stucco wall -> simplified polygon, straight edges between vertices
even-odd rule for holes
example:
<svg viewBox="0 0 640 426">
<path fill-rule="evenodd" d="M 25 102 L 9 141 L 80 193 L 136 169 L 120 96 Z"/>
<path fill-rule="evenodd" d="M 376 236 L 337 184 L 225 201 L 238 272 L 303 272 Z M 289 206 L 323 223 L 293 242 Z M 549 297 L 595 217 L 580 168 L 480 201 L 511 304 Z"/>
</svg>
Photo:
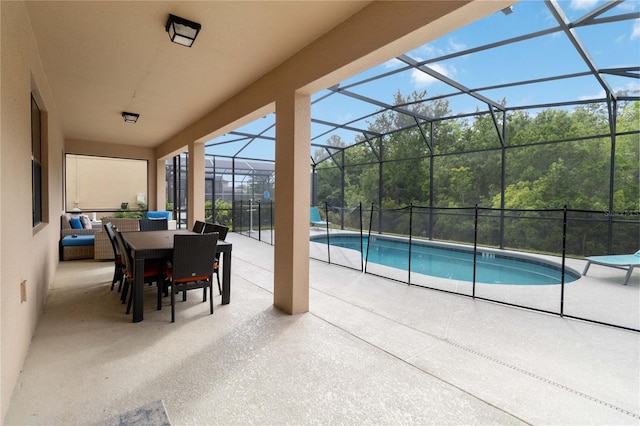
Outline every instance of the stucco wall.
<svg viewBox="0 0 640 426">
<path fill-rule="evenodd" d="M 0 50 L 1 61 L 0 150 L 0 309 L 1 414 L 3 418 L 28 350 L 38 320 L 41 315 L 49 286 L 53 279 L 58 260 L 59 216 L 62 210 L 62 180 L 63 140 L 58 118 L 40 62 L 24 3 L 1 1 L 0 6 L 1 21 Z M 46 222 L 34 229 L 32 225 L 31 148 L 31 112 L 30 95 L 33 90 L 36 94 L 36 98 L 41 110 L 45 111 L 43 123 L 43 134 L 48 140 L 44 154 L 47 179 L 43 181 L 43 191 L 49 207 L 42 213 Z M 26 279 L 26 302 L 21 301 L 20 283 Z"/>
</svg>

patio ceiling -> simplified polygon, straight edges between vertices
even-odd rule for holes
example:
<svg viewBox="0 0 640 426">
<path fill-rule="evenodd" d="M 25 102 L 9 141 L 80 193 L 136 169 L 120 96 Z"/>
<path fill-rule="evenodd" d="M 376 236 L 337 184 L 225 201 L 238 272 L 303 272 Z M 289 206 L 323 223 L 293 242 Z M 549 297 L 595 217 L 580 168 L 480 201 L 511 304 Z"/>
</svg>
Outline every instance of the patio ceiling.
<svg viewBox="0 0 640 426">
<path fill-rule="evenodd" d="M 60 118 L 65 138 L 149 147 L 157 146 L 307 45 L 367 5 L 370 1 L 311 1 L 291 2 L 269 1 L 141 1 L 137 2 L 103 1 L 64 2 L 56 1 L 34 1 L 26 3 L 42 62 L 56 105 L 62 113 Z M 191 49 L 170 42 L 164 27 L 170 13 L 201 23 L 202 29 Z M 126 124 L 121 117 L 121 111 L 137 112 L 141 117 L 136 125 Z"/>
</svg>

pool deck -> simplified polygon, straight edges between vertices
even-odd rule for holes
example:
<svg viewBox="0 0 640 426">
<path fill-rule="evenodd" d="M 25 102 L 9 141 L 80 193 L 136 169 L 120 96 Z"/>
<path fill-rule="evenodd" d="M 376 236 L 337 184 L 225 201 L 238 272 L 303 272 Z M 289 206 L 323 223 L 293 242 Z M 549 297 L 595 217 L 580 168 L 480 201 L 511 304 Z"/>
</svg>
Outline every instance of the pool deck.
<svg viewBox="0 0 640 426">
<path fill-rule="evenodd" d="M 636 330 L 640 330 L 640 271 L 634 271 L 627 285 L 623 285 L 627 271 L 592 264 L 587 275 L 564 285 L 564 292 L 560 285 L 535 285 L 476 284 L 475 289 L 470 281 L 454 280 L 412 273 L 410 279 L 410 284 L 470 296 L 475 294 L 475 297 L 545 312 L 558 314 L 562 311 L 564 315 Z M 357 252 L 332 246 L 330 256 L 332 264 L 358 269 L 361 263 Z M 407 271 L 368 262 L 366 266 L 366 273 L 383 276 L 406 284 L 409 280 Z M 328 262 L 327 244 L 311 242 L 310 247 L 310 256 L 314 259 Z M 580 275 L 587 262 L 582 259 L 566 258 L 566 267 Z M 510 252 L 517 255 L 531 257 L 561 265 L 561 258 L 551 256 L 528 253 Z M 503 251 L 492 249 L 497 253 Z"/>
<path fill-rule="evenodd" d="M 160 400 L 172 424 L 232 425 L 303 424 L 483 424 L 640 425 L 640 333 L 512 307 L 405 284 L 310 259 L 310 312 L 288 316 L 273 307 L 274 247 L 234 233 L 228 236 L 234 246 L 231 303 L 223 306 L 216 295 L 213 316 L 197 294 L 176 306 L 177 322 L 170 324 L 170 309 L 155 310 L 155 289 L 146 290 L 145 321 L 133 325 L 118 300 L 118 293 L 108 291 L 114 266 L 109 262 L 83 261 L 61 262 L 3 424 L 8 425 L 47 425 L 94 424 Z M 627 287 L 620 284 L 621 271 L 595 267 L 582 279 L 566 308 L 581 308 L 600 318 L 615 314 L 632 322 L 639 318 L 637 275 Z M 608 294 L 621 305 L 600 298 Z"/>
</svg>

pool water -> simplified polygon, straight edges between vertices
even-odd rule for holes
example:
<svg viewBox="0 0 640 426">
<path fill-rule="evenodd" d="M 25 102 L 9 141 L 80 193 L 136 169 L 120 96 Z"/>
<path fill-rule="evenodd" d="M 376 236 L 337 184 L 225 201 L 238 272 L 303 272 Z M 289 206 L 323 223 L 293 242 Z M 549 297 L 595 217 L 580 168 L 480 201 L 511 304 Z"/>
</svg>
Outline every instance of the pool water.
<svg viewBox="0 0 640 426">
<path fill-rule="evenodd" d="M 532 257 L 516 256 L 492 252 L 478 252 L 476 259 L 476 282 L 491 284 L 540 285 L 552 285 L 561 283 L 561 266 Z M 474 257 L 472 249 L 445 247 L 413 240 L 411 252 L 411 272 L 443 278 L 466 281 L 473 281 L 473 265 Z M 408 271 L 408 240 L 377 236 L 372 238 L 367 261 Z M 356 235 L 330 236 L 330 245 L 360 251 L 360 238 Z M 574 281 L 580 277 L 578 273 L 565 269 L 565 284 Z M 316 236 L 311 238 L 312 241 L 327 244 L 327 236 Z M 363 237 L 363 258 L 367 256 L 368 237 Z"/>
</svg>

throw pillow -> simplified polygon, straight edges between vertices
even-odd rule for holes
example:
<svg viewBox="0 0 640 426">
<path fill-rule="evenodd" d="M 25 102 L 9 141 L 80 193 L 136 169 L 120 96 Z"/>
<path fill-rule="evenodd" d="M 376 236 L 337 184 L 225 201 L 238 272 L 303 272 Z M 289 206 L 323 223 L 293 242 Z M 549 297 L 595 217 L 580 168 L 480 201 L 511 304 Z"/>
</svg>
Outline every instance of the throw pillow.
<svg viewBox="0 0 640 426">
<path fill-rule="evenodd" d="M 166 211 L 148 211 L 146 215 L 147 219 L 165 219 L 170 220 L 170 212 Z"/>
<path fill-rule="evenodd" d="M 70 224 L 72 229 L 83 229 L 83 226 L 80 219 L 76 217 L 70 219 Z"/>
<path fill-rule="evenodd" d="M 80 220 L 84 229 L 91 229 L 92 227 L 90 217 L 89 219 L 88 215 L 80 215 Z"/>
</svg>

